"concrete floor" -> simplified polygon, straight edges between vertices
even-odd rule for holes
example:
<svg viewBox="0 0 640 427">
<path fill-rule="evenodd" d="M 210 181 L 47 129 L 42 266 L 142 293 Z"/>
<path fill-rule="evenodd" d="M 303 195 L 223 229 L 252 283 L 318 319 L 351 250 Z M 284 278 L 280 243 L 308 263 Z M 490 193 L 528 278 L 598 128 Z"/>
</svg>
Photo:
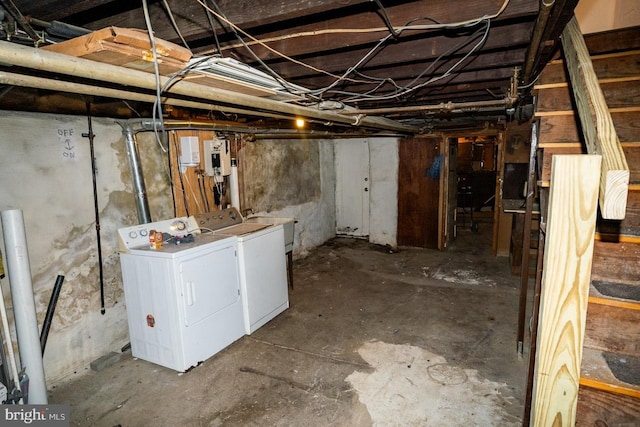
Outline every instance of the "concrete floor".
<svg viewBox="0 0 640 427">
<path fill-rule="evenodd" d="M 289 292 L 291 308 L 251 335 L 243 338 L 184 375 L 124 354 L 120 361 L 97 373 L 87 368 L 75 377 L 50 389 L 50 402 L 71 404 L 71 426 L 325 426 L 515 426 L 521 424 L 527 360 L 516 355 L 516 334 L 519 278 L 510 275 L 508 259 L 491 257 L 491 225 L 480 223 L 480 234 L 461 229 L 457 242 L 446 252 L 404 248 L 396 252 L 355 239 L 336 238 L 294 263 L 295 290 Z"/>
</svg>

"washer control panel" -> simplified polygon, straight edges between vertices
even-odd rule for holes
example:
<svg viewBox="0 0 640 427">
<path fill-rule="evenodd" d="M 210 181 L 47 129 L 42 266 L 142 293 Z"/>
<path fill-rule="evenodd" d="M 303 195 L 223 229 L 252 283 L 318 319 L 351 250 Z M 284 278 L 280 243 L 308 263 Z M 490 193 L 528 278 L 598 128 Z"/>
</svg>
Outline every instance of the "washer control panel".
<svg viewBox="0 0 640 427">
<path fill-rule="evenodd" d="M 167 233 L 176 236 L 184 236 L 188 234 L 199 232 L 198 228 L 195 224 L 193 217 L 181 217 L 172 219 L 137 225 L 122 228 L 118 230 L 119 250 L 126 253 L 128 249 L 137 248 L 149 245 L 149 234 L 152 230 L 158 232 Z"/>
<path fill-rule="evenodd" d="M 196 215 L 193 217 L 198 228 L 202 229 L 204 231 L 213 231 L 239 224 L 243 222 L 243 217 L 236 208 L 231 207 L 207 213 Z"/>
</svg>

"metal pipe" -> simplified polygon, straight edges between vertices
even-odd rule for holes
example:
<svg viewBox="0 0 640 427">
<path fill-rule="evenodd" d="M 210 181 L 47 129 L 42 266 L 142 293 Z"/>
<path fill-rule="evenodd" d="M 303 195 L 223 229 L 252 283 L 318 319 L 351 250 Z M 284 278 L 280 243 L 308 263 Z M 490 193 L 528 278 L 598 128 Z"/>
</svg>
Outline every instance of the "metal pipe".
<svg viewBox="0 0 640 427">
<path fill-rule="evenodd" d="M 146 189 L 138 147 L 134 132 L 129 127 L 121 124 L 123 131 L 127 153 L 130 163 L 134 188 L 134 194 L 136 205 L 139 224 L 143 224 L 152 222 L 146 193 Z"/>
<path fill-rule="evenodd" d="M 354 111 L 345 111 L 340 114 L 344 115 L 377 114 L 411 112 L 464 112 L 490 108 L 507 107 L 512 106 L 515 102 L 517 98 L 507 97 L 499 100 L 477 101 L 456 103 L 452 102 L 448 102 L 432 105 L 422 105 L 402 107 L 396 107 L 369 109 L 361 109 Z"/>
<path fill-rule="evenodd" d="M 155 95 L 151 95 L 85 84 L 69 82 L 0 71 L 0 83 L 7 85 L 68 92 L 86 95 L 102 96 L 111 98 L 144 102 L 153 103 L 156 99 Z M 264 112 L 257 113 L 250 110 L 231 107 L 225 107 L 211 103 L 172 98 L 163 98 L 163 103 L 165 104 L 205 110 L 210 111 L 217 111 L 235 114 L 256 115 L 279 119 L 292 120 L 291 116 Z M 11 90 L 10 86 L 4 90 Z M 0 96 L 4 95 L 3 91 Z"/>
<path fill-rule="evenodd" d="M 16 331 L 22 365 L 29 377 L 29 404 L 48 404 L 43 361 L 39 338 L 34 297 L 27 246 L 27 242 L 22 211 L 18 209 L 2 211 L 2 227 L 6 251 L 9 280 L 14 312 Z"/>
<path fill-rule="evenodd" d="M 46 32 L 51 35 L 67 38 L 74 38 L 91 33 L 91 30 L 57 21 L 53 21 L 49 22 L 41 20 L 31 17 L 25 17 L 29 23 L 46 29 Z"/>
<path fill-rule="evenodd" d="M 166 120 L 162 122 L 157 119 L 146 119 L 131 119 L 127 120 L 127 125 L 131 127 L 134 132 L 148 131 L 175 130 L 216 130 L 232 132 L 240 132 L 249 133 L 259 131 L 260 128 L 240 126 L 236 124 L 222 123 L 218 123 L 211 121 L 202 121 Z"/>
<path fill-rule="evenodd" d="M 24 16 L 13 2 L 12 0 L 0 0 L 5 9 L 10 13 L 15 20 L 32 39 L 36 45 L 40 42 L 41 38 L 35 31 L 31 26 Z"/>
<path fill-rule="evenodd" d="M 91 163 L 93 191 L 94 207 L 95 225 L 97 244 L 97 249 L 99 273 L 100 289 L 101 313 L 103 316 L 105 313 L 104 280 L 104 274 L 101 239 L 100 226 L 100 220 L 97 185 L 97 170 L 95 154 L 94 140 L 95 136 L 93 132 L 91 113 L 91 105 L 89 101 L 86 102 L 88 126 L 88 132 L 82 134 L 83 137 L 87 137 L 89 139 Z"/>
<path fill-rule="evenodd" d="M 174 81 L 171 85 L 168 77 L 160 76 L 161 87 L 168 87 L 164 92 L 167 97 L 179 95 L 202 100 L 214 101 L 234 106 L 240 106 L 254 110 L 254 114 L 259 116 L 262 111 L 305 117 L 332 123 L 340 123 L 363 127 L 396 131 L 406 133 L 418 133 L 419 128 L 381 117 L 366 117 L 355 121 L 350 117 L 328 111 L 301 106 L 198 84 L 183 80 Z M 156 90 L 156 78 L 154 74 L 128 68 L 124 73 L 122 67 L 61 54 L 54 52 L 23 46 L 0 40 L 0 63 L 8 64 L 70 76 L 108 82 L 150 90 Z"/>
<path fill-rule="evenodd" d="M 42 330 L 40 334 L 40 341 L 41 351 L 44 356 L 44 353 L 53 317 L 57 303 L 58 298 L 64 281 L 65 276 L 58 275 L 56 279 L 52 293 L 49 302 L 43 323 Z"/>
<path fill-rule="evenodd" d="M 523 80 L 524 85 L 530 84 L 531 75 L 536 57 L 537 57 L 540 47 L 540 43 L 544 32 L 548 22 L 551 10 L 555 3 L 555 0 L 541 0 L 538 16 L 533 32 L 531 41 L 525 62 Z"/>
</svg>

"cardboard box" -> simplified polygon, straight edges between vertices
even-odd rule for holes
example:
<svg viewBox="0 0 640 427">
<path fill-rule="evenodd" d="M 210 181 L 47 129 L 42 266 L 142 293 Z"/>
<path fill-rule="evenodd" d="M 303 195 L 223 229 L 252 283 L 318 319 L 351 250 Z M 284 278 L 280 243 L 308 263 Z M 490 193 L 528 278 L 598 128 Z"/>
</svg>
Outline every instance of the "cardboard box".
<svg viewBox="0 0 640 427">
<path fill-rule="evenodd" d="M 153 57 L 149 35 L 146 30 L 122 28 L 111 26 L 79 37 L 55 44 L 42 47 L 43 49 L 55 52 L 139 70 L 149 72 L 154 72 Z M 185 67 L 192 56 L 190 50 L 170 42 L 155 37 L 156 51 L 160 73 L 164 75 L 175 73 Z"/>
</svg>

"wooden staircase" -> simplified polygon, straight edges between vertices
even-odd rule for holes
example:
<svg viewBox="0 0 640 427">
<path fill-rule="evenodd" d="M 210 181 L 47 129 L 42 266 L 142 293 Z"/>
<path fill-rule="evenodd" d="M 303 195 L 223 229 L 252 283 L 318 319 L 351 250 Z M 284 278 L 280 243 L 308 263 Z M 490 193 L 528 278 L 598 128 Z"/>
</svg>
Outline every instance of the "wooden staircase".
<svg viewBox="0 0 640 427">
<path fill-rule="evenodd" d="M 640 27 L 584 37 L 630 169 L 630 181 L 625 220 L 611 221 L 598 218 L 596 231 L 578 395 L 576 426 L 640 426 Z M 540 127 L 538 162 L 542 220 L 540 227 L 544 231 L 545 201 L 548 191 L 552 155 L 587 153 L 581 138 L 581 130 L 566 70 L 562 59 L 548 64 L 535 86 L 537 98 L 536 115 Z"/>
<path fill-rule="evenodd" d="M 589 302 L 588 306 L 578 402 L 578 425 L 638 425 L 640 421 L 640 237 L 620 235 L 617 242 L 595 241 Z M 603 235 L 595 236 L 601 239 Z"/>
</svg>

